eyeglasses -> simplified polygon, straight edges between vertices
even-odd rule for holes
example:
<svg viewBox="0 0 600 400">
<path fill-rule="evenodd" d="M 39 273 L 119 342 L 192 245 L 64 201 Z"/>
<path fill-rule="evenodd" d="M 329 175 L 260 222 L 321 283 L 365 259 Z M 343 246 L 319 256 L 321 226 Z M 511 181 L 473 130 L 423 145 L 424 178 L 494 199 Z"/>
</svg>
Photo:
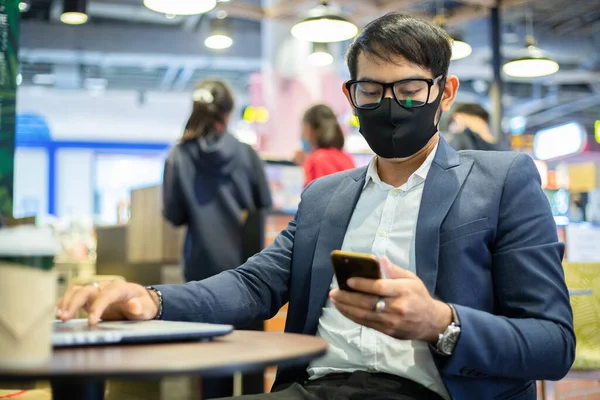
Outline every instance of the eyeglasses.
<svg viewBox="0 0 600 400">
<path fill-rule="evenodd" d="M 363 80 L 359 81 L 353 80 L 347 81 L 345 85 L 350 95 L 351 101 L 356 108 L 363 109 L 375 109 L 380 105 L 386 93 L 388 88 L 391 88 L 395 99 L 402 107 L 409 109 L 422 107 L 428 103 L 432 87 L 438 83 L 445 76 L 441 75 L 434 79 L 407 79 L 389 83 L 385 83 Z"/>
</svg>

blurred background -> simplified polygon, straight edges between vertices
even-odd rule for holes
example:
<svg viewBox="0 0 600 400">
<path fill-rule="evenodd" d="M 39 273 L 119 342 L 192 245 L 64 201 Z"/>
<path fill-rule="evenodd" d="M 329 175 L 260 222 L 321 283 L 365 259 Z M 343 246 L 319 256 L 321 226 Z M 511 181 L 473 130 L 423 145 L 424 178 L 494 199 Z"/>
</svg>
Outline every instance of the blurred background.
<svg viewBox="0 0 600 400">
<path fill-rule="evenodd" d="M 366 165 L 372 157 L 340 88 L 349 77 L 343 56 L 355 33 L 371 20 L 393 10 L 410 13 L 443 26 L 455 41 L 451 71 L 461 79 L 457 103 L 477 103 L 488 111 L 491 135 L 513 150 L 526 152 L 535 159 L 563 241 L 567 243 L 567 260 L 574 262 L 600 262 L 597 245 L 600 241 L 600 73 L 600 0 L 278 0 L 16 0 L 18 11 L 9 33 L 4 32 L 3 99 L 0 175 L 0 211 L 11 220 L 53 225 L 61 236 L 64 250 L 60 258 L 63 288 L 74 277 L 89 274 L 119 275 L 145 284 L 180 281 L 179 261 L 184 233 L 161 220 L 161 186 L 165 157 L 181 136 L 192 106 L 192 91 L 199 79 L 219 78 L 229 82 L 237 101 L 229 128 L 240 141 L 250 144 L 264 161 L 274 206 L 260 223 L 261 245 L 269 242 L 286 225 L 296 209 L 304 182 L 303 168 L 291 161 L 301 145 L 302 117 L 307 108 L 320 102 L 334 109 L 346 139 L 345 149 L 357 166 Z M 267 321 L 266 330 L 282 330 L 286 310 L 278 319 Z M 449 141 L 453 134 L 446 114 L 439 127 Z"/>
<path fill-rule="evenodd" d="M 294 37 L 289 30 L 323 2 L 313 0 L 276 1 L 242 0 L 220 1 L 208 12 L 189 16 L 156 12 L 144 6 L 143 0 L 92 0 L 86 1 L 30 0 L 21 2 L 16 137 L 14 215 L 18 217 L 49 214 L 61 217 L 85 216 L 100 224 L 116 224 L 120 202 L 129 202 L 129 189 L 161 182 L 163 160 L 170 146 L 179 138 L 191 107 L 191 89 L 202 78 L 218 77 L 230 82 L 238 102 L 232 127 L 240 139 L 252 144 L 265 158 L 289 159 L 299 145 L 302 112 L 309 106 L 322 101 L 336 111 L 347 136 L 347 151 L 359 154 L 366 150 L 340 88 L 348 76 L 343 57 L 349 40 L 330 43 L 315 57 L 311 42 Z M 574 122 L 594 142 L 594 124 L 600 117 L 600 1 L 594 0 L 573 2 L 566 0 L 502 0 L 499 15 L 500 65 L 522 56 L 528 36 L 560 67 L 556 73 L 542 77 L 513 77 L 502 73 L 502 110 L 491 95 L 495 85 L 492 8 L 496 0 L 430 1 L 337 0 L 327 3 L 329 13 L 343 17 L 360 27 L 373 18 L 390 11 L 400 10 L 440 22 L 454 38 L 463 41 L 473 50 L 469 55 L 452 63 L 451 72 L 462 80 L 457 102 L 477 102 L 501 120 L 501 132 L 516 150 L 532 151 L 533 137 L 538 131 Z M 230 47 L 215 50 L 206 46 L 215 20 L 223 17 L 225 35 L 232 39 Z M 63 12 L 71 3 L 85 12 L 87 23 L 74 26 L 60 21 Z M 577 159 L 595 158 L 579 146 Z M 369 160 L 358 156 L 358 165 Z"/>
</svg>

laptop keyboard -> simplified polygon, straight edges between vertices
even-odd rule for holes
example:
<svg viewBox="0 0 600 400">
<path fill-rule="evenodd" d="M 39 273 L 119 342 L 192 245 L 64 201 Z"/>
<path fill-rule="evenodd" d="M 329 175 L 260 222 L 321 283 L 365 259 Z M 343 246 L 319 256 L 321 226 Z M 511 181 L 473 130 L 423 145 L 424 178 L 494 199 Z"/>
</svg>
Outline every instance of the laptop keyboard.
<svg viewBox="0 0 600 400">
<path fill-rule="evenodd" d="M 91 326 L 87 322 L 83 323 L 70 323 L 56 322 L 53 327 L 53 333 L 76 333 L 85 332 L 104 331 L 102 327 L 96 326 Z"/>
<path fill-rule="evenodd" d="M 109 343 L 119 343 L 122 339 L 122 335 L 113 327 L 109 329 L 98 326 L 90 326 L 86 320 L 78 320 L 67 322 L 55 321 L 53 325 L 52 342 L 53 346 L 64 346 L 83 345 Z"/>
</svg>

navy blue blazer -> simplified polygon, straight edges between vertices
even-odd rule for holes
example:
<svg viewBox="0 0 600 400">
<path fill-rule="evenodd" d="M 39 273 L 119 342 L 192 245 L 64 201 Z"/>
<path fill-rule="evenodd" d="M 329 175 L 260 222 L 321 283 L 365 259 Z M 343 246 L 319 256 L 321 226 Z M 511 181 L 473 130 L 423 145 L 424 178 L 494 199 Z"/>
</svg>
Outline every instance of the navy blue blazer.
<svg viewBox="0 0 600 400">
<path fill-rule="evenodd" d="M 575 343 L 572 312 L 561 263 L 564 247 L 559 243 L 549 203 L 541 188 L 539 175 L 531 158 L 525 154 L 505 152 L 454 151 L 442 138 L 425 184 L 416 230 L 416 271 L 432 295 L 455 306 L 462 324 L 462 333 L 452 356 L 445 358 L 433 355 L 442 378 L 453 399 L 535 399 L 535 380 L 558 380 L 567 373 L 574 359 Z M 316 334 L 318 321 L 327 298 L 332 277 L 332 270 L 329 255 L 332 250 L 341 248 L 348 224 L 365 182 L 366 168 L 360 168 L 317 179 L 304 192 L 296 216 L 272 244 L 238 268 L 199 282 L 158 286 L 164 297 L 164 319 L 224 323 L 242 326 L 255 320 L 271 318 L 289 300 L 286 332 Z M 306 366 L 279 370 L 276 385 L 306 379 Z"/>
</svg>

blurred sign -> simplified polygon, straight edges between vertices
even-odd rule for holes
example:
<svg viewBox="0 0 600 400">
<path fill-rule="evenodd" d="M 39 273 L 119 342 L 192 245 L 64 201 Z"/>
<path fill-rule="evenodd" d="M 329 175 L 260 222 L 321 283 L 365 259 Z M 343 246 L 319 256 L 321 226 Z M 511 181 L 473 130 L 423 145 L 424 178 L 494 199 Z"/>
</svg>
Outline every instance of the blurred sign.
<svg viewBox="0 0 600 400">
<path fill-rule="evenodd" d="M 261 106 L 257 107 L 249 106 L 244 109 L 242 117 L 244 121 L 252 123 L 264 123 L 268 122 L 269 118 L 269 114 L 268 110 L 264 107 Z"/>
<path fill-rule="evenodd" d="M 530 135 L 524 134 L 526 135 L 511 135 L 510 138 L 511 149 L 516 150 L 532 150 L 533 146 L 534 135 Z"/>
<path fill-rule="evenodd" d="M 536 133 L 533 144 L 533 152 L 536 159 L 543 160 L 553 159 L 581 152 L 585 147 L 587 140 L 586 132 L 580 124 L 575 122 L 568 123 L 541 130 Z"/>
<path fill-rule="evenodd" d="M 600 144 L 600 120 L 596 120 L 598 121 L 595 121 L 594 130 L 594 134 L 596 142 Z"/>
<path fill-rule="evenodd" d="M 570 189 L 570 185 L 569 164 L 565 163 L 561 163 L 556 166 L 555 171 L 556 175 L 555 177 L 555 181 L 557 188 Z"/>
<path fill-rule="evenodd" d="M 542 161 L 534 160 L 535 164 L 537 168 L 541 178 L 541 184 L 542 188 L 546 188 L 548 184 L 548 167 L 546 163 Z"/>
<path fill-rule="evenodd" d="M 588 192 L 598 187 L 599 179 L 597 172 L 598 167 L 595 163 L 585 163 L 571 164 L 568 166 L 569 174 L 570 190 L 573 192 L 582 192 L 580 193 Z"/>
<path fill-rule="evenodd" d="M 19 22 L 20 12 L 18 6 L 20 1 L 10 0 L 0 0 L 0 106 L 0 213 L 7 215 L 12 215 L 12 202 L 14 183 L 13 177 L 14 169 L 14 159 L 16 108 L 16 93 L 18 70 L 19 66 L 17 54 L 19 39 Z"/>
<path fill-rule="evenodd" d="M 544 189 L 544 193 L 545 193 L 548 199 L 551 206 L 553 216 L 555 221 L 558 226 L 565 225 L 569 224 L 570 197 L 568 191 L 564 189 L 552 190 L 548 189 Z"/>
<path fill-rule="evenodd" d="M 572 224 L 566 227 L 566 239 L 568 258 L 568 262 L 600 262 L 600 253 L 598 250 L 598 243 L 600 243 L 600 228 L 585 223 L 583 224 Z"/>
</svg>

